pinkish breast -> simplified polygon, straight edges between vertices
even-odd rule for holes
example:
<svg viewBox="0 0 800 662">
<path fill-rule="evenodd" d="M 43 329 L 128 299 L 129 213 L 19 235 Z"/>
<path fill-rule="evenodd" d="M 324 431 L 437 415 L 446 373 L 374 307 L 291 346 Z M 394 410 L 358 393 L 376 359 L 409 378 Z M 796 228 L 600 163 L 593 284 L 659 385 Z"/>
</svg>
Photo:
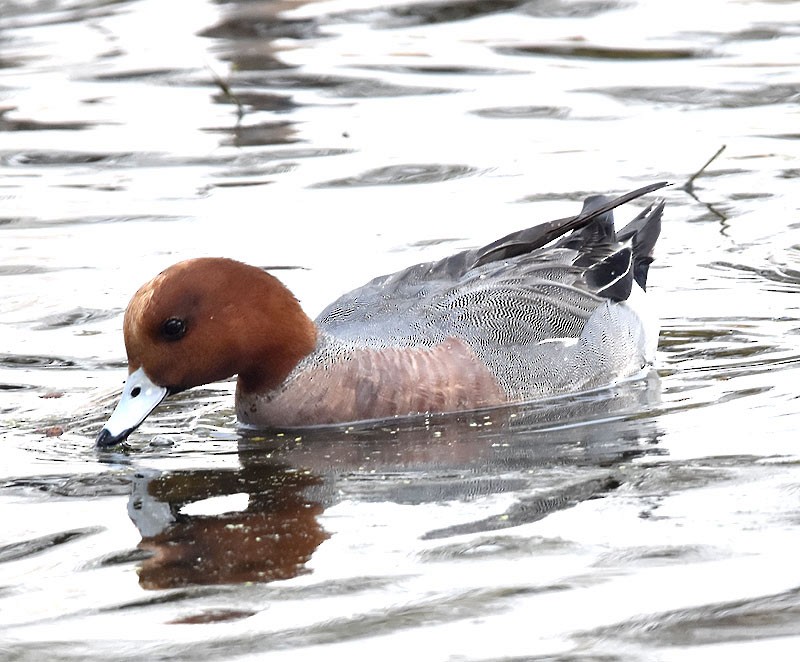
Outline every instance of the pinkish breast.
<svg viewBox="0 0 800 662">
<path fill-rule="evenodd" d="M 419 413 L 445 412 L 478 408 L 507 402 L 507 396 L 487 368 L 461 340 L 449 339 L 437 346 L 420 348 L 352 349 L 338 361 L 298 369 L 281 388 L 266 394 L 247 393 L 239 386 L 236 393 L 237 416 L 242 423 L 267 427 L 297 427 L 393 417 Z"/>
</svg>

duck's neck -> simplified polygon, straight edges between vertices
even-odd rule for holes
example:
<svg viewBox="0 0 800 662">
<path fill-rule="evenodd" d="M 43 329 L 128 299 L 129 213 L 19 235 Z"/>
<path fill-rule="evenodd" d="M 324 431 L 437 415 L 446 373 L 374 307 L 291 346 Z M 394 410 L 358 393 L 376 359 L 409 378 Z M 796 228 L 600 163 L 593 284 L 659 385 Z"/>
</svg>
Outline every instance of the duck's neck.
<svg viewBox="0 0 800 662">
<path fill-rule="evenodd" d="M 318 336 L 317 325 L 305 314 L 296 298 L 276 279 L 272 279 L 269 290 L 263 295 L 268 299 L 261 310 L 268 311 L 254 328 L 250 330 L 249 338 L 253 341 L 247 351 L 247 359 L 238 369 L 238 389 L 244 393 L 262 393 L 279 388 L 300 362 L 315 350 Z"/>
</svg>

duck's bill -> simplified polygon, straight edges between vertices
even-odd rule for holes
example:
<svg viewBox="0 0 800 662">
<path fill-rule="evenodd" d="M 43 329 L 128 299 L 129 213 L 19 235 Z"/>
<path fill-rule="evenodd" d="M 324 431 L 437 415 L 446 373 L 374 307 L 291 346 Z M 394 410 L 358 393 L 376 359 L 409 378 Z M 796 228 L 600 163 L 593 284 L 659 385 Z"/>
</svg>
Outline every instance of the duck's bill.
<svg viewBox="0 0 800 662">
<path fill-rule="evenodd" d="M 169 393 L 167 388 L 154 384 L 147 376 L 141 367 L 129 375 L 124 387 L 120 401 L 98 436 L 95 444 L 100 447 L 112 446 L 123 441 L 135 430 Z"/>
</svg>

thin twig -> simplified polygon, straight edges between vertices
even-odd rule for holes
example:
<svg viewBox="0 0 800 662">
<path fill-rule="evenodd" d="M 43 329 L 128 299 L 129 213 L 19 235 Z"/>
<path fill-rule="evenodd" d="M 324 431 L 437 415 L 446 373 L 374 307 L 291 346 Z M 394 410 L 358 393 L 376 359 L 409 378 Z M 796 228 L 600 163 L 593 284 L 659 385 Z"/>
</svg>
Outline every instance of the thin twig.
<svg viewBox="0 0 800 662">
<path fill-rule="evenodd" d="M 687 180 L 681 188 L 688 193 L 692 193 L 694 189 L 694 180 L 700 176 L 715 159 L 726 149 L 726 145 L 722 145 L 713 156 L 706 161 L 704 165 Z"/>
<path fill-rule="evenodd" d="M 242 119 L 245 113 L 243 105 L 237 97 L 232 91 L 230 87 L 214 70 L 210 65 L 206 64 L 206 66 L 210 72 L 216 85 L 220 88 L 224 96 L 235 104 L 237 108 L 237 126 Z"/>
<path fill-rule="evenodd" d="M 708 211 L 719 219 L 722 224 L 724 233 L 728 218 L 725 213 L 715 208 L 713 204 L 704 202 L 697 197 L 694 188 L 694 181 L 705 172 L 709 165 L 717 159 L 722 152 L 726 149 L 726 145 L 722 145 L 711 158 L 708 159 L 703 166 L 686 181 L 681 188 L 697 202 L 705 207 Z"/>
</svg>

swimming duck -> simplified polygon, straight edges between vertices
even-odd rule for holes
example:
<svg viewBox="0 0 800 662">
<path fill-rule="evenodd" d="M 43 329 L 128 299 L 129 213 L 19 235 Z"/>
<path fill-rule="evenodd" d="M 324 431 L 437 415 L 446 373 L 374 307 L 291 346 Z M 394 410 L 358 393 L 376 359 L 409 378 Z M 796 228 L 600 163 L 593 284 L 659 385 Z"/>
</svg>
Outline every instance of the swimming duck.
<svg viewBox="0 0 800 662">
<path fill-rule="evenodd" d="M 668 184 L 661 181 L 613 199 L 603 196 L 589 196 L 579 214 L 510 234 L 486 246 L 379 277 L 335 300 L 312 322 L 283 283 L 261 269 L 226 258 L 192 258 L 169 267 L 138 290 L 127 307 L 122 326 L 130 371 L 119 403 L 97 438 L 97 446 L 110 446 L 125 440 L 167 395 L 237 375 L 236 416 L 245 425 L 275 428 L 301 427 L 489 407 L 599 388 L 638 374 L 654 360 L 659 325 L 641 304 L 664 207 L 663 199 L 654 201 L 619 232 L 615 232 L 612 209 Z"/>
</svg>

